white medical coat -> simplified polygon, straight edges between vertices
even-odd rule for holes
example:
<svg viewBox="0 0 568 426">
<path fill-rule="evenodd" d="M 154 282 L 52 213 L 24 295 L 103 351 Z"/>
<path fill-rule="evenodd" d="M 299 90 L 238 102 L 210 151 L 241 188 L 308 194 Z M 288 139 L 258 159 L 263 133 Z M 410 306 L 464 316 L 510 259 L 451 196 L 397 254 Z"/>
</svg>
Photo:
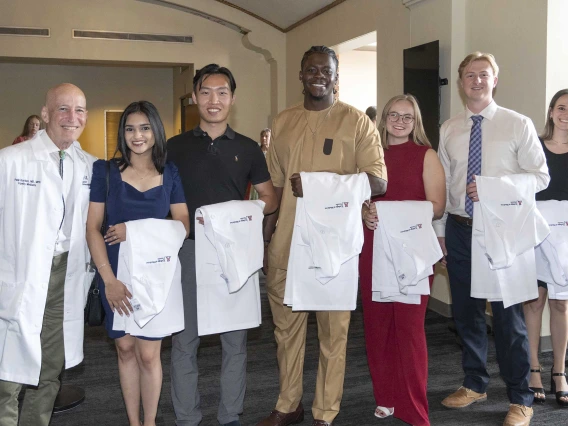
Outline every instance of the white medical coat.
<svg viewBox="0 0 568 426">
<path fill-rule="evenodd" d="M 474 213 L 472 237 L 472 264 L 471 297 L 488 299 L 490 301 L 503 301 L 505 308 L 518 303 L 537 298 L 535 254 L 534 247 L 542 242 L 549 233 L 548 225 L 536 208 L 535 196 L 536 186 L 536 177 L 531 174 L 518 174 L 499 177 L 491 177 L 477 176 L 476 181 L 480 201 L 474 204 Z"/>
<path fill-rule="evenodd" d="M 261 310 L 258 271 L 262 266 L 264 251 L 262 228 L 264 202 L 260 200 L 252 201 L 231 201 L 202 207 L 196 210 L 195 229 L 196 257 L 197 307 L 198 335 L 214 334 L 257 327 L 261 324 Z M 203 216 L 204 225 L 200 224 L 196 218 Z"/>
<path fill-rule="evenodd" d="M 63 212 L 62 200 L 63 182 L 54 161 L 49 156 L 45 143 L 52 143 L 42 129 L 29 141 L 0 150 L 0 379 L 30 385 L 38 385 L 42 357 L 40 336 L 55 245 Z M 64 293 L 64 318 L 63 326 L 65 353 L 65 367 L 70 368 L 80 363 L 83 358 L 84 308 L 89 287 L 95 272 L 89 269 L 90 257 L 85 236 L 92 167 L 96 158 L 81 150 L 79 142 L 75 142 L 72 192 L 75 197 Z"/>
<path fill-rule="evenodd" d="M 309 310 L 322 311 L 355 309 L 358 285 L 358 259 L 364 240 L 361 217 L 361 205 L 372 195 L 367 175 L 363 173 L 352 175 L 340 175 L 323 172 L 307 173 L 301 172 L 303 197 L 298 198 L 287 273 L 284 302 L 295 310 Z"/>
<path fill-rule="evenodd" d="M 549 299 L 564 300 L 568 300 L 568 201 L 547 200 L 549 201 L 536 201 L 537 207 L 549 225 L 550 233 L 548 237 L 539 245 L 535 249 L 536 260 L 537 278 L 543 282 L 547 283 Z"/>
<path fill-rule="evenodd" d="M 432 225 L 433 209 L 432 203 L 427 201 L 382 201 L 376 202 L 379 224 L 377 229 L 374 233 L 373 250 L 372 289 L 373 289 L 372 300 L 378 302 L 398 302 L 410 304 L 420 304 L 422 295 L 430 295 L 429 277 L 433 272 L 433 266 L 443 255 Z"/>
<path fill-rule="evenodd" d="M 184 329 L 184 317 L 181 275 L 181 265 L 179 261 L 178 254 L 185 238 L 185 228 L 180 221 L 161 219 L 144 219 L 126 222 L 126 240 L 120 244 L 117 273 L 117 279 L 124 283 L 133 296 L 130 302 L 134 310 L 129 316 L 114 314 L 113 330 L 121 330 L 133 336 L 156 337 L 164 337 Z"/>
</svg>

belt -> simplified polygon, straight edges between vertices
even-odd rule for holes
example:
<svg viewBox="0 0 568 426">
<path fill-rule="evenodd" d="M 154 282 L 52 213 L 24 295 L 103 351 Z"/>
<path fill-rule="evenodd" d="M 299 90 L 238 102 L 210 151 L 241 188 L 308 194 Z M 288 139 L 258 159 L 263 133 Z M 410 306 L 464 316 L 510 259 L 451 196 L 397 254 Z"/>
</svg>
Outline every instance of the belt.
<svg viewBox="0 0 568 426">
<path fill-rule="evenodd" d="M 472 227 L 473 223 L 473 219 L 468 217 L 464 217 L 459 215 L 452 214 L 449 214 L 447 215 L 460 224 Z"/>
</svg>

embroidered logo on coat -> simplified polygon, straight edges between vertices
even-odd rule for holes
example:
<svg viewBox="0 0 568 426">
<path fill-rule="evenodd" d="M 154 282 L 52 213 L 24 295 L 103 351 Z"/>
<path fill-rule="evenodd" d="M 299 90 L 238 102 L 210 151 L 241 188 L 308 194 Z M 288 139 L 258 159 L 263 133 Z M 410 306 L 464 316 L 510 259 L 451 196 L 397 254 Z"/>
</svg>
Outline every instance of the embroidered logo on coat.
<svg viewBox="0 0 568 426">
<path fill-rule="evenodd" d="M 328 210 L 329 209 L 348 208 L 349 206 L 349 202 L 339 202 L 341 203 L 337 203 L 334 205 L 329 206 L 324 208 L 324 209 Z"/>
</svg>

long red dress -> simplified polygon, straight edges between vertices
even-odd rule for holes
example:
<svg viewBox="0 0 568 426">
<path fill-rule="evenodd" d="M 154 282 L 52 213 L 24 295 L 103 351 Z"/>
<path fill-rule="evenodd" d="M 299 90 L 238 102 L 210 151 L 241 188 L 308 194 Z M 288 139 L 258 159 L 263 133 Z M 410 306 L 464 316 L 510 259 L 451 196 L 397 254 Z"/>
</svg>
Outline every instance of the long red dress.
<svg viewBox="0 0 568 426">
<path fill-rule="evenodd" d="M 429 296 L 422 296 L 420 305 L 413 305 L 396 302 L 386 303 L 372 301 L 372 274 L 373 236 L 374 232 L 364 226 L 365 240 L 360 259 L 360 283 L 363 306 L 366 348 L 376 404 L 385 407 L 395 407 L 394 416 L 412 425 L 419 426 L 429 425 L 427 393 L 428 359 L 424 326 L 425 314 Z M 423 164 L 428 147 L 416 145 L 412 140 L 403 144 L 390 146 L 385 151 L 385 159 L 388 175 L 388 183 L 386 195 L 372 199 L 380 201 L 426 200 L 423 179 Z M 430 286 L 434 277 L 430 276 Z"/>
</svg>

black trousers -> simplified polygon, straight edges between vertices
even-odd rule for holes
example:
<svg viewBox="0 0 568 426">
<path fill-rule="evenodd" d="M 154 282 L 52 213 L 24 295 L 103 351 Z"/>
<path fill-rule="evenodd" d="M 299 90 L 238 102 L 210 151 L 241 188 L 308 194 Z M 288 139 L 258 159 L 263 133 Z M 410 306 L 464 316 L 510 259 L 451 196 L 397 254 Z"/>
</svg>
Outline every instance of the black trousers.
<svg viewBox="0 0 568 426">
<path fill-rule="evenodd" d="M 465 375 L 463 386 L 483 394 L 488 386 L 489 376 L 486 370 L 488 342 L 485 317 L 486 299 L 471 298 L 471 253 L 472 227 L 456 222 L 452 217 L 448 217 L 446 228 L 447 267 L 449 276 L 452 299 L 452 308 L 457 331 L 463 343 L 462 364 Z M 511 403 L 532 406 L 534 394 L 529 388 L 530 362 L 528 338 L 522 304 L 516 304 L 505 309 L 502 302 L 491 302 L 497 359 L 501 376 L 506 384 L 508 396 Z"/>
</svg>

